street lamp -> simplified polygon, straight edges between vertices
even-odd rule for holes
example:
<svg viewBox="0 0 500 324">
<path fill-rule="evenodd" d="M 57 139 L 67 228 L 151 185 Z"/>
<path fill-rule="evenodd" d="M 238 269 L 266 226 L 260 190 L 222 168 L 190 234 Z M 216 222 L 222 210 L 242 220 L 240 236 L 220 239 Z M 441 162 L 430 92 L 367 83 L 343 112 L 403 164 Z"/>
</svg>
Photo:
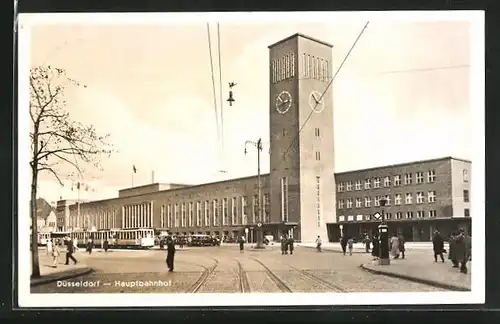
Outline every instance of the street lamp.
<svg viewBox="0 0 500 324">
<path fill-rule="evenodd" d="M 257 237 L 257 241 L 256 248 L 260 249 L 264 248 L 263 241 L 262 222 L 261 193 L 261 188 L 260 165 L 260 154 L 262 150 L 262 141 L 260 137 L 257 141 L 258 142 L 248 141 L 245 142 L 245 147 L 244 154 L 247 155 L 247 145 L 250 144 L 254 146 L 257 150 L 257 172 L 258 182 L 257 186 L 258 192 L 258 212 Z"/>
<path fill-rule="evenodd" d="M 385 221 L 385 215 L 384 208 L 387 202 L 386 198 L 383 198 L 379 201 L 382 208 L 381 212 L 382 216 L 381 219 L 382 219 L 381 223 L 378 227 L 380 240 L 379 259 L 379 265 L 390 265 L 389 252 L 389 238 L 388 227 Z"/>
</svg>

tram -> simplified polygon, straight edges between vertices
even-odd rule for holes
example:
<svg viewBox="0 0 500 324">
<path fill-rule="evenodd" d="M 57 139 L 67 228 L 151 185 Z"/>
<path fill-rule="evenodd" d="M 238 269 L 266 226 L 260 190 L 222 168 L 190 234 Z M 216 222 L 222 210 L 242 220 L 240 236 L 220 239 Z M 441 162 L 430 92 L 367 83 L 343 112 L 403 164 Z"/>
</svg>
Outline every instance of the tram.
<svg viewBox="0 0 500 324">
<path fill-rule="evenodd" d="M 71 238 L 77 240 L 77 245 L 80 247 L 85 247 L 89 239 L 93 240 L 95 246 L 99 246 L 104 240 L 108 240 L 109 246 L 112 248 L 137 248 L 148 249 L 154 247 L 154 230 L 150 228 L 136 228 L 132 229 L 103 229 L 92 231 L 80 230 L 76 230 L 71 233 Z"/>
<path fill-rule="evenodd" d="M 51 233 L 37 233 L 37 241 L 39 246 L 46 246 L 51 237 Z"/>
</svg>

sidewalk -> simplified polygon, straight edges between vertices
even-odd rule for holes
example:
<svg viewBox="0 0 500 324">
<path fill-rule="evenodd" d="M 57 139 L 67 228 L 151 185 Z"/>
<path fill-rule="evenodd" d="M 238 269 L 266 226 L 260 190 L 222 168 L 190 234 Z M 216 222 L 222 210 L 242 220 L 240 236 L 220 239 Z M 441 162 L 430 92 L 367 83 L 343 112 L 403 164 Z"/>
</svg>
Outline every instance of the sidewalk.
<svg viewBox="0 0 500 324">
<path fill-rule="evenodd" d="M 365 270 L 376 274 L 389 276 L 433 286 L 450 290 L 459 291 L 471 291 L 471 263 L 469 262 L 467 266 L 468 270 L 467 274 L 461 274 L 458 268 L 452 268 L 452 265 L 445 254 L 445 262 L 438 261 L 436 264 L 433 260 L 433 256 L 432 252 L 426 253 L 422 250 L 413 254 L 409 254 L 406 259 L 390 259 L 390 265 L 380 266 L 377 261 L 373 261 L 360 265 Z"/>
<path fill-rule="evenodd" d="M 70 260 L 70 265 L 65 265 L 65 253 L 61 253 L 57 267 L 57 268 L 52 267 L 52 257 L 47 255 L 45 251 L 39 250 L 39 262 L 41 277 L 37 278 L 31 279 L 31 286 L 36 286 L 60 280 L 64 280 L 88 274 L 88 273 L 92 272 L 92 269 L 84 265 L 79 261 L 76 266 Z M 30 274 L 31 272 L 31 261 L 30 263 Z M 78 256 L 75 257 L 79 260 Z"/>
</svg>

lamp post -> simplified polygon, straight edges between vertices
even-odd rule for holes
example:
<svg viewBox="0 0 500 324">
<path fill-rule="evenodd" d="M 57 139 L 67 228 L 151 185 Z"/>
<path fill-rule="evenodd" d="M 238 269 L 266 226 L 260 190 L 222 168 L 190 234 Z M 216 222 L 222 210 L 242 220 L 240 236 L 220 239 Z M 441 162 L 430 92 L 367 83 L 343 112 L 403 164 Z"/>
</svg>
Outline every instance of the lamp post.
<svg viewBox="0 0 500 324">
<path fill-rule="evenodd" d="M 262 141 L 260 137 L 257 141 L 258 142 L 248 141 L 245 142 L 245 148 L 244 153 L 247 154 L 247 145 L 250 144 L 254 146 L 257 150 L 257 178 L 258 184 L 257 182 L 258 196 L 258 218 L 257 237 L 257 241 L 256 248 L 264 248 L 263 242 L 262 223 L 262 219 L 261 196 L 261 188 L 260 165 L 260 154 L 262 150 Z"/>
<path fill-rule="evenodd" d="M 380 205 L 382 208 L 381 212 L 382 216 L 381 219 L 382 219 L 381 223 L 378 227 L 380 240 L 379 259 L 379 265 L 390 265 L 389 252 L 389 238 L 388 227 L 385 221 L 385 215 L 384 208 L 387 202 L 385 198 L 380 199 Z"/>
</svg>

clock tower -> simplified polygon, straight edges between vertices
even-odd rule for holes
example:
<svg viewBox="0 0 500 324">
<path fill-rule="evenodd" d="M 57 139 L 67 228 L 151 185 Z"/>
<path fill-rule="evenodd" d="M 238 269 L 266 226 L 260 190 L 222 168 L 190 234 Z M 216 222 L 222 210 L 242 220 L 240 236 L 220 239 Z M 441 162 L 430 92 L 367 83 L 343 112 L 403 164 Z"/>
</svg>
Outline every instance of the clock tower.
<svg viewBox="0 0 500 324">
<path fill-rule="evenodd" d="M 319 234 L 323 241 L 328 241 L 326 223 L 335 223 L 334 139 L 333 128 L 333 96 L 331 88 L 324 93 L 332 77 L 332 45 L 301 34 L 295 34 L 270 46 L 270 140 L 271 144 L 270 167 L 270 183 L 271 223 L 281 224 L 281 229 L 286 231 L 296 239 L 305 242 L 314 242 Z"/>
</svg>

